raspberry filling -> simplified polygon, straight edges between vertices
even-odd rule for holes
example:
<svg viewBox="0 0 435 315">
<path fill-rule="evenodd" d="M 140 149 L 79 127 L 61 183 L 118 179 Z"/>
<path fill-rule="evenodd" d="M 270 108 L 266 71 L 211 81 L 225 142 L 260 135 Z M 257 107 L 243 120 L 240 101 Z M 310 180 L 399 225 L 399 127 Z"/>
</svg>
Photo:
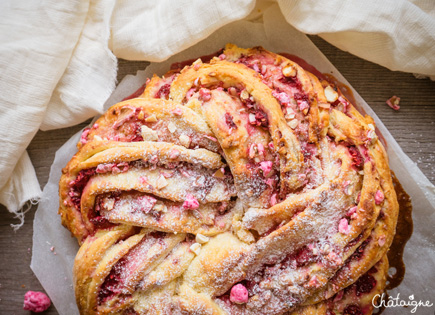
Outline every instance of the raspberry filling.
<svg viewBox="0 0 435 315">
<path fill-rule="evenodd" d="M 105 279 L 104 283 L 102 284 L 98 293 L 98 304 L 100 305 L 113 298 L 117 295 L 128 297 L 135 288 L 136 284 L 135 277 L 141 270 L 143 263 L 143 255 L 147 253 L 154 244 L 159 243 L 164 247 L 164 239 L 166 233 L 156 231 L 146 235 L 135 247 L 134 247 L 113 266 L 109 274 Z"/>
<path fill-rule="evenodd" d="M 153 141 L 157 140 L 163 142 L 169 142 L 177 145 L 181 145 L 190 149 L 205 148 L 214 152 L 219 152 L 220 148 L 210 135 L 201 134 L 187 124 L 183 123 L 181 128 L 177 128 L 177 125 L 170 121 L 169 117 L 164 117 L 157 119 L 153 114 L 148 115 L 141 111 L 141 107 L 133 107 L 127 105 L 121 108 L 113 110 L 112 115 L 123 115 L 109 129 L 105 129 L 94 135 L 109 140 L 125 142 Z M 83 132 L 80 140 L 84 144 L 88 142 L 88 136 L 91 129 L 87 127 Z M 175 108 L 173 112 L 174 116 L 181 116 L 183 113 L 180 108 Z M 130 111 L 127 114 L 122 113 L 126 110 Z M 95 124 L 92 129 L 96 129 Z"/>
<path fill-rule="evenodd" d="M 356 294 L 358 297 L 364 294 L 371 292 L 376 285 L 377 281 L 375 279 L 372 275 L 365 273 L 367 274 L 362 275 L 356 282 L 355 284 L 356 290 Z"/>
<path fill-rule="evenodd" d="M 74 180 L 69 183 L 70 189 L 68 193 L 71 202 L 78 211 L 80 211 L 80 206 L 81 196 L 84 188 L 88 182 L 91 177 L 95 175 L 96 171 L 96 168 L 93 168 L 89 169 L 81 170 L 77 176 L 75 180 Z"/>
<path fill-rule="evenodd" d="M 351 304 L 353 305 L 348 305 L 345 309 L 344 308 L 343 315 L 363 315 L 363 313 L 360 307 L 357 305 Z"/>
<path fill-rule="evenodd" d="M 296 76 L 285 76 L 283 73 L 283 65 L 277 64 L 273 56 L 262 54 L 257 54 L 253 55 L 243 55 L 235 62 L 243 64 L 257 72 L 261 75 L 263 82 L 272 89 L 272 94 L 279 102 L 285 115 L 287 121 L 292 121 L 291 126 L 295 131 L 300 140 L 305 140 L 308 133 L 308 121 L 306 121 L 305 117 L 308 113 L 310 108 L 309 99 L 305 92 L 304 92 L 301 84 Z"/>
<path fill-rule="evenodd" d="M 169 99 L 170 88 L 170 84 L 165 84 L 160 87 L 155 96 L 155 98 Z"/>
<path fill-rule="evenodd" d="M 355 146 L 348 146 L 348 150 L 350 155 L 351 155 L 353 161 L 352 165 L 358 170 L 359 170 L 362 168 L 364 161 L 364 160 L 362 156 Z"/>
<path fill-rule="evenodd" d="M 232 115 L 229 113 L 225 113 L 224 118 L 225 118 L 225 122 L 227 125 L 229 129 L 235 129 L 233 130 L 237 129 L 237 125 L 234 122 Z"/>
</svg>

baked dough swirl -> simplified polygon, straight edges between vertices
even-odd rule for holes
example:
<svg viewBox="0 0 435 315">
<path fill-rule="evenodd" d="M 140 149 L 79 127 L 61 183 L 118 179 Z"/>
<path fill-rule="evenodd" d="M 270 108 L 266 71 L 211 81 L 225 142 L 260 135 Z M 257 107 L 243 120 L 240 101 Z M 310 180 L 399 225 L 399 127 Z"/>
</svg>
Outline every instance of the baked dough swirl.
<svg viewBox="0 0 435 315">
<path fill-rule="evenodd" d="M 207 62 L 197 61 L 169 72 L 162 78 L 155 76 L 147 83 L 144 93 L 138 98 L 127 100 L 113 106 L 82 134 L 77 153 L 63 170 L 60 182 L 60 213 L 63 223 L 78 240 L 81 246 L 74 264 L 75 291 L 79 310 L 83 314 L 372 314 L 372 298 L 384 290 L 388 266 L 386 254 L 394 236 L 398 212 L 398 206 L 385 150 L 376 134 L 372 117 L 361 115 L 334 85 L 310 73 L 291 60 L 260 48 L 243 49 L 229 43 L 223 51 Z"/>
</svg>

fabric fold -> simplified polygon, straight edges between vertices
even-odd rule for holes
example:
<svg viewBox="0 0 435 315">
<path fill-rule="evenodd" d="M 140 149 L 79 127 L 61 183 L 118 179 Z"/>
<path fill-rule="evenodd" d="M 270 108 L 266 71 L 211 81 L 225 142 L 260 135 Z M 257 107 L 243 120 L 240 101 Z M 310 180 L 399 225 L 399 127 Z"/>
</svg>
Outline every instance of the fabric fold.
<svg viewBox="0 0 435 315">
<path fill-rule="evenodd" d="M 217 1 L 187 0 L 174 1 L 168 0 L 158 1 L 117 1 L 112 19 L 112 32 L 111 49 L 117 57 L 129 60 L 144 60 L 153 62 L 165 60 L 171 56 L 197 43 L 208 36 L 221 27 L 231 22 L 245 18 L 254 8 L 255 0 L 223 0 Z"/>
<path fill-rule="evenodd" d="M 116 0 L 91 0 L 82 32 L 65 72 L 54 90 L 41 125 L 41 130 L 47 130 L 72 126 L 103 112 L 103 105 L 114 89 L 116 84 L 117 60 L 108 47 L 108 43 L 110 35 L 110 20 Z"/>
<path fill-rule="evenodd" d="M 25 198 L 32 195 L 25 191 L 40 193 L 40 189 L 32 168 L 31 163 L 25 150 L 43 121 L 48 102 L 52 93 L 63 74 L 71 57 L 77 41 L 80 36 L 89 5 L 86 1 L 39 1 L 11 0 L 0 2 L 0 40 L 2 44 L 0 48 L 0 85 L 2 93 L 0 95 L 0 137 L 2 141 L 2 149 L 0 153 L 0 198 L 12 213 L 16 213 L 25 202 Z M 25 192 L 20 192 L 19 187 L 23 188 Z M 19 160 L 21 164 L 17 166 Z"/>
<path fill-rule="evenodd" d="M 335 1 L 322 2 L 311 0 L 306 1 L 288 0 L 278 0 L 280 8 L 287 22 L 302 32 L 309 34 L 316 34 L 340 49 L 351 53 L 359 57 L 383 66 L 391 70 L 418 73 L 428 76 L 435 76 L 435 5 L 429 1 L 388 0 L 384 1 L 369 0 L 365 1 Z"/>
<path fill-rule="evenodd" d="M 13 171 L 11 176 L 3 187 L 0 194 L 0 203 L 5 205 L 9 209 L 16 209 L 16 211 L 12 211 L 19 220 L 17 224 L 12 225 L 13 229 L 18 229 L 23 225 L 25 212 L 29 209 L 32 204 L 37 203 L 40 199 L 42 194 L 34 168 L 26 150 L 21 157 L 18 161 Z M 26 209 L 25 205 L 29 201 L 31 202 Z"/>
<path fill-rule="evenodd" d="M 231 22 L 243 19 L 254 19 L 260 23 L 262 14 L 272 5 L 278 11 L 277 3 L 288 24 L 283 25 L 283 32 L 293 27 L 305 33 L 318 35 L 337 47 L 355 55 L 393 70 L 405 71 L 435 78 L 435 6 L 431 0 L 346 1 L 333 0 L 323 3 L 313 0 L 300 1 L 294 0 L 222 0 L 218 1 L 186 0 L 137 1 L 93 0 L 52 0 L 42 1 L 6 0 L 0 2 L 0 70 L 2 74 L 0 78 L 0 136 L 2 143 L 0 154 L 0 202 L 6 205 L 9 211 L 16 213 L 26 200 L 39 196 L 40 190 L 29 158 L 25 150 L 38 129 L 46 130 L 67 127 L 81 122 L 103 111 L 103 105 L 114 89 L 116 84 L 117 58 L 132 60 L 162 61 L 206 38 L 214 32 Z M 210 45 L 205 50 L 214 53 Z"/>
</svg>

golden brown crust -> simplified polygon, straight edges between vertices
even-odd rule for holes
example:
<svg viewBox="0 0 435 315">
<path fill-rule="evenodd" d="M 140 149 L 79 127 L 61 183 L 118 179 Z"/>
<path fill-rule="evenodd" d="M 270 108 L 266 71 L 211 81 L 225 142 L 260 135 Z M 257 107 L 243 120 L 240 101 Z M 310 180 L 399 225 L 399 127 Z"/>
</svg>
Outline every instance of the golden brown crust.
<svg viewBox="0 0 435 315">
<path fill-rule="evenodd" d="M 63 170 L 60 186 L 60 213 L 63 223 L 82 244 L 76 259 L 74 270 L 77 303 L 82 314 L 327 314 L 345 314 L 363 309 L 371 314 L 371 298 L 384 289 L 388 265 L 386 254 L 394 235 L 398 212 L 398 206 L 385 151 L 375 132 L 372 117 L 361 115 L 334 85 L 313 75 L 291 60 L 258 47 L 245 49 L 229 44 L 220 56 L 207 63 L 198 60 L 181 70 L 173 70 L 162 78 L 155 76 L 149 81 L 141 98 L 125 101 L 114 106 L 83 134 L 78 152 Z"/>
</svg>

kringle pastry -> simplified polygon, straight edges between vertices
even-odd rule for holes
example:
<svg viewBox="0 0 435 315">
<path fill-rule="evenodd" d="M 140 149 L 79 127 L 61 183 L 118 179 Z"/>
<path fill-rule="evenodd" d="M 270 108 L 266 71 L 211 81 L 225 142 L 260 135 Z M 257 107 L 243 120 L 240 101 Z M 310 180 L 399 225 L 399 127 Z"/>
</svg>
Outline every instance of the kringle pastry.
<svg viewBox="0 0 435 315">
<path fill-rule="evenodd" d="M 60 213 L 63 223 L 79 241 L 81 247 L 75 260 L 74 272 L 77 303 L 81 314 L 372 314 L 372 299 L 384 290 L 388 267 L 386 253 L 394 236 L 398 212 L 398 205 L 384 148 L 376 135 L 373 118 L 361 115 L 334 85 L 315 76 L 287 58 L 259 48 L 243 49 L 229 44 L 221 54 L 204 63 L 200 59 L 182 68 L 172 70 L 162 78 L 154 76 L 147 84 L 142 96 L 115 105 L 82 134 L 77 153 L 63 170 L 60 186 Z"/>
</svg>

